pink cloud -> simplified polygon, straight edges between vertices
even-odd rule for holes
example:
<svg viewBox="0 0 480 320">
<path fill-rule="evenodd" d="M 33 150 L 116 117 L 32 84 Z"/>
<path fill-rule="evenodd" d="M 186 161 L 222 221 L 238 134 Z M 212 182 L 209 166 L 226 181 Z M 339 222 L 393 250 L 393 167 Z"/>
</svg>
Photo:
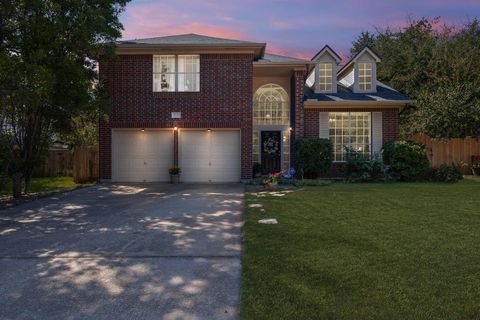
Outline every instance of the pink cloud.
<svg viewBox="0 0 480 320">
<path fill-rule="evenodd" d="M 239 39 L 240 40 L 253 40 L 253 37 L 242 31 L 242 28 L 233 26 L 237 24 L 235 20 L 227 15 L 222 15 L 217 18 L 227 21 L 232 27 L 220 26 L 208 22 L 204 22 L 195 15 L 190 14 L 177 9 L 173 6 L 168 6 L 157 3 L 153 4 L 133 5 L 129 7 L 124 20 L 124 30 L 122 38 L 126 39 L 150 37 L 189 33 L 195 33 L 208 35 L 216 37 Z"/>
<path fill-rule="evenodd" d="M 269 24 L 272 28 L 282 30 L 287 30 L 294 29 L 296 25 L 295 23 L 289 21 L 283 20 L 279 20 L 272 18 L 273 19 L 269 19 Z"/>
<path fill-rule="evenodd" d="M 309 60 L 312 58 L 313 54 L 312 52 L 292 52 L 292 51 L 276 45 L 271 43 L 267 43 L 267 47 L 266 50 L 270 53 L 280 55 L 293 57 L 301 59 Z"/>
</svg>

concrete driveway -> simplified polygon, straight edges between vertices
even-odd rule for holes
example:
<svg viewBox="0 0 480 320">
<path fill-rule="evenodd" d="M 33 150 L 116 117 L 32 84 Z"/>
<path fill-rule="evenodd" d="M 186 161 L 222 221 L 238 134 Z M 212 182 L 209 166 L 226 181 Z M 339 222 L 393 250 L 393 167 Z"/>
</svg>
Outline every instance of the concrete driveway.
<svg viewBox="0 0 480 320">
<path fill-rule="evenodd" d="M 243 201 L 243 185 L 191 185 L 139 184 L 135 185 L 103 185 L 52 196 L 0 212 L 0 319 L 184 319 L 238 319 L 241 268 L 240 262 Z"/>
</svg>

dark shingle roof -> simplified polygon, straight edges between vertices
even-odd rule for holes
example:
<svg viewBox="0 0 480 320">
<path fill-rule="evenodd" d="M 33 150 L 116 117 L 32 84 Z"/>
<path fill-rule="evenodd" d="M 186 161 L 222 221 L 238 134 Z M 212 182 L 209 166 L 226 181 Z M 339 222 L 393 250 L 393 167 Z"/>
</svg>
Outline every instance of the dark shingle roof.
<svg viewBox="0 0 480 320">
<path fill-rule="evenodd" d="M 319 101 L 406 101 L 411 100 L 411 98 L 389 87 L 382 84 L 377 85 L 377 92 L 371 93 L 354 93 L 351 89 L 344 86 L 338 83 L 337 89 L 337 93 L 315 93 L 311 88 L 307 87 L 304 99 L 305 100 L 313 99 Z"/>
<path fill-rule="evenodd" d="M 291 57 L 280 55 L 265 53 L 263 57 L 262 58 L 258 60 L 258 62 L 265 63 L 299 63 L 297 62 L 304 63 L 309 63 L 309 61 L 293 57 Z"/>
<path fill-rule="evenodd" d="M 176 35 L 159 37 L 149 38 L 118 41 L 117 44 L 139 44 L 162 45 L 266 45 L 263 43 L 258 43 L 246 41 L 219 38 L 196 34 L 184 34 L 180 35 Z"/>
</svg>

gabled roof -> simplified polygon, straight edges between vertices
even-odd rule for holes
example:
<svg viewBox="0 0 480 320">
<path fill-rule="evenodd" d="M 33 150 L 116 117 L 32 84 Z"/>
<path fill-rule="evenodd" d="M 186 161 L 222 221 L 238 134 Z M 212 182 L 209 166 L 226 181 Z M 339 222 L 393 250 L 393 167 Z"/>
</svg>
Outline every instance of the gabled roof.
<svg viewBox="0 0 480 320">
<path fill-rule="evenodd" d="M 325 53 L 327 53 L 331 55 L 335 60 L 338 63 L 342 60 L 340 56 L 331 48 L 327 45 L 326 45 L 316 54 L 315 54 L 311 61 L 315 61 Z"/>
<path fill-rule="evenodd" d="M 258 60 L 258 62 L 263 63 L 310 63 L 310 61 L 298 58 L 280 55 L 265 53 L 263 57 L 262 58 Z"/>
<path fill-rule="evenodd" d="M 368 53 L 374 58 L 377 63 L 381 61 L 380 57 L 369 47 L 367 46 L 359 52 L 348 61 L 337 73 L 337 74 L 341 74 L 344 70 L 348 69 L 353 63 L 357 61 L 360 56 L 367 52 Z"/>
<path fill-rule="evenodd" d="M 394 103 L 405 104 L 410 102 L 411 98 L 378 81 L 377 82 L 377 91 L 372 93 L 354 93 L 352 89 L 345 86 L 340 83 L 337 84 L 337 93 L 315 93 L 313 89 L 307 87 L 304 100 L 315 101 L 336 104 L 334 103 L 363 102 Z"/>
<path fill-rule="evenodd" d="M 117 44 L 145 44 L 176 45 L 240 45 L 244 44 L 249 45 L 265 45 L 265 43 L 260 43 L 238 40 L 220 38 L 196 34 L 190 33 L 191 34 L 186 34 L 167 36 L 148 38 L 128 40 L 121 41 L 117 41 Z"/>
<path fill-rule="evenodd" d="M 117 49 L 127 54 L 149 53 L 161 51 L 188 51 L 210 53 L 216 53 L 222 51 L 230 51 L 253 52 L 256 59 L 262 57 L 265 51 L 266 43 L 261 43 L 238 40 L 220 38 L 196 34 L 185 34 L 150 38 L 116 41 Z"/>
</svg>

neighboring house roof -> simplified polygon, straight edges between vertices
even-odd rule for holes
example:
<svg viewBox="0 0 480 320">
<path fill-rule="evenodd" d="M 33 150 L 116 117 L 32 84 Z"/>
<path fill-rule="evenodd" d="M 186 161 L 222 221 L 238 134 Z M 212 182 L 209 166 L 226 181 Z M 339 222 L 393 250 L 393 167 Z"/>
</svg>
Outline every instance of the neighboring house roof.
<svg viewBox="0 0 480 320">
<path fill-rule="evenodd" d="M 265 43 L 260 43 L 238 40 L 227 39 L 207 36 L 203 35 L 196 34 L 190 33 L 192 34 L 186 34 L 167 36 L 148 38 L 128 40 L 121 41 L 117 41 L 117 44 L 153 44 L 176 45 L 233 45 L 243 44 L 254 45 L 265 45 Z"/>
<path fill-rule="evenodd" d="M 367 45 L 364 49 L 359 52 L 354 56 L 344 65 L 343 65 L 337 73 L 337 74 L 341 74 L 342 73 L 346 70 L 362 55 L 366 52 L 367 52 L 374 58 L 377 63 L 381 61 L 380 57 L 369 47 Z"/>
<path fill-rule="evenodd" d="M 193 34 L 186 34 L 167 36 L 148 38 L 117 41 L 115 44 L 124 52 L 136 52 L 158 50 L 172 50 L 176 49 L 187 50 L 204 50 L 201 52 L 209 52 L 223 50 L 230 50 L 235 49 L 244 51 L 247 50 L 253 50 L 256 59 L 257 59 L 263 56 L 265 52 L 266 43 L 261 43 L 238 40 L 227 39 L 207 36 L 191 33 Z"/>
<path fill-rule="evenodd" d="M 338 64 L 342 59 L 334 50 L 327 45 L 326 45 L 318 52 L 317 52 L 311 60 L 311 61 L 315 61 L 316 60 L 326 52 L 327 52 L 335 59 Z"/>
<path fill-rule="evenodd" d="M 287 56 L 265 53 L 263 57 L 256 62 L 263 63 L 309 63 L 309 61 L 307 60 Z"/>
<path fill-rule="evenodd" d="M 411 101 L 411 98 L 378 81 L 377 82 L 377 92 L 371 93 L 354 93 L 350 88 L 346 87 L 339 82 L 337 88 L 337 93 L 315 93 L 313 89 L 306 87 L 306 90 L 304 100 L 323 102 L 353 102 L 357 101 L 368 102 L 368 101 L 372 102 L 407 103 Z"/>
</svg>

